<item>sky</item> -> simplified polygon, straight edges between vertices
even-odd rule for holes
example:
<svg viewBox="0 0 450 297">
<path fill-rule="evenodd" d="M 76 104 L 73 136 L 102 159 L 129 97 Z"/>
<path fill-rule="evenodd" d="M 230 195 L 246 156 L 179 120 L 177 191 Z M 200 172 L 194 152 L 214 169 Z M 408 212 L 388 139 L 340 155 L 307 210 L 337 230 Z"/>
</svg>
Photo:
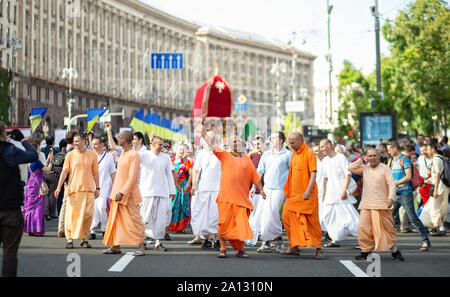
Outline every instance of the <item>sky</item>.
<svg viewBox="0 0 450 297">
<path fill-rule="evenodd" d="M 177 17 L 193 22 L 226 27 L 260 35 L 270 38 L 288 42 L 293 31 L 297 33 L 295 46 L 316 56 L 314 67 L 314 86 L 319 87 L 328 86 L 328 64 L 325 57 L 328 51 L 327 14 L 327 0 L 235 0 L 219 1 L 195 0 L 140 0 Z M 355 67 L 362 70 L 364 74 L 368 74 L 375 70 L 376 66 L 374 18 L 371 13 L 370 7 L 375 5 L 375 0 L 328 0 L 333 7 L 331 14 L 331 50 L 333 65 L 333 85 L 337 85 L 335 77 L 342 69 L 344 60 L 350 60 Z M 404 9 L 412 0 L 378 0 L 381 27 L 389 19 L 393 20 L 398 14 L 399 10 Z M 380 31 L 380 46 L 382 55 L 388 55 L 390 50 Z"/>
</svg>

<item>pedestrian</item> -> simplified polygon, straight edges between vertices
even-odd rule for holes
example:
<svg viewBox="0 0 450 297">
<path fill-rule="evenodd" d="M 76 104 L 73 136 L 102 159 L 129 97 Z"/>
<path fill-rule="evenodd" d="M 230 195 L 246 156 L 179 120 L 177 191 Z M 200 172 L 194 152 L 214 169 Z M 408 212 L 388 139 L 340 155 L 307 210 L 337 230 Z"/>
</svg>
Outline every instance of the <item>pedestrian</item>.
<svg viewBox="0 0 450 297">
<path fill-rule="evenodd" d="M 293 153 L 291 159 L 288 177 L 284 189 L 286 200 L 283 210 L 282 219 L 289 241 L 289 247 L 283 254 L 287 255 L 300 256 L 300 247 L 308 248 L 312 247 L 316 248 L 315 259 L 324 259 L 323 253 L 321 247 L 321 228 L 319 219 L 318 198 L 318 191 L 316 183 L 317 167 L 317 162 L 313 151 L 309 149 L 304 141 L 303 135 L 298 132 L 293 132 L 288 137 L 288 141 Z"/>
<path fill-rule="evenodd" d="M 76 132 L 73 137 L 73 142 L 75 149 L 68 153 L 65 157 L 64 165 L 55 194 L 57 198 L 67 176 L 69 176 L 67 191 L 67 195 L 65 219 L 65 236 L 67 240 L 66 249 L 74 249 L 73 239 L 79 239 L 81 242 L 80 246 L 86 248 L 92 248 L 87 240 L 92 222 L 94 210 L 94 200 L 98 197 L 100 192 L 99 175 L 99 167 L 96 153 L 86 148 L 86 137 Z"/>
<path fill-rule="evenodd" d="M 251 185 L 250 196 L 250 200 L 253 206 L 253 210 L 249 218 L 249 222 L 252 229 L 254 233 L 257 233 L 251 241 L 247 241 L 246 243 L 251 246 L 255 246 L 258 240 L 258 235 L 260 230 L 261 222 L 261 216 L 262 212 L 258 211 L 258 206 L 262 199 L 260 194 L 255 185 Z M 265 149 L 264 144 L 264 140 L 261 135 L 256 135 L 254 142 L 254 149 L 248 154 L 255 168 L 255 170 L 258 166 Z M 261 183 L 264 188 L 264 176 L 261 176 Z"/>
<path fill-rule="evenodd" d="M 193 165 L 191 161 L 183 156 L 187 148 L 184 144 L 180 144 L 175 149 L 176 155 L 173 161 L 172 159 L 173 166 L 177 177 L 177 181 L 180 187 L 177 190 L 175 199 L 172 202 L 172 217 L 171 222 L 168 228 L 168 232 L 178 232 L 183 233 L 190 220 L 190 193 L 192 174 L 192 170 Z"/>
<path fill-rule="evenodd" d="M 380 162 L 380 156 L 378 150 L 374 148 L 369 148 L 365 155 L 365 160 L 361 158 L 349 166 L 348 170 L 353 173 L 363 177 L 363 189 L 361 202 L 359 208 L 361 212 L 358 227 L 358 243 L 361 250 L 361 254 L 355 257 L 356 260 L 366 260 L 368 255 L 373 251 L 391 251 L 391 255 L 393 260 L 403 261 L 404 259 L 400 252 L 396 243 L 396 232 L 392 215 L 393 205 L 396 198 L 396 188 L 391 169 L 386 165 Z"/>
<path fill-rule="evenodd" d="M 390 140 L 388 147 L 389 154 L 393 157 L 390 166 L 393 172 L 393 176 L 396 182 L 396 200 L 394 204 L 393 216 L 395 222 L 395 219 L 398 215 L 400 206 L 403 206 L 410 221 L 416 228 L 419 232 L 423 243 L 420 249 L 422 251 L 428 251 L 431 245 L 427 232 L 423 224 L 419 219 L 416 214 L 414 207 L 413 194 L 412 195 L 413 189 L 410 181 L 412 177 L 412 164 L 409 158 L 403 154 L 400 153 L 400 146 L 396 140 Z"/>
<path fill-rule="evenodd" d="M 433 229 L 430 235 L 433 236 L 445 236 L 446 232 L 444 224 L 448 209 L 448 200 L 450 189 L 449 187 L 445 185 L 441 178 L 444 171 L 444 163 L 446 161 L 438 149 L 437 145 L 432 143 L 427 147 L 429 155 L 433 157 L 433 165 L 429 181 L 434 187 L 433 193 L 430 197 L 427 204 L 423 208 L 421 216 L 425 226 Z M 429 219 L 424 220 L 428 215 Z"/>
<path fill-rule="evenodd" d="M 198 151 L 195 160 L 193 170 L 193 184 L 191 192 L 192 196 L 191 211 L 191 225 L 193 233 L 197 236 L 194 240 L 202 239 L 201 237 L 205 238 L 202 245 L 201 249 L 207 249 L 212 247 L 217 250 L 220 250 L 220 244 L 218 236 L 218 227 L 219 219 L 218 206 L 216 200 L 219 193 L 221 174 L 221 165 L 219 160 L 214 154 L 204 139 L 201 139 L 203 149 Z M 211 145 L 215 145 L 215 139 L 213 131 L 206 133 Z M 213 245 L 210 240 L 211 235 L 213 238 Z"/>
<path fill-rule="evenodd" d="M 51 161 L 53 157 L 53 151 L 50 151 L 47 157 L 46 165 L 42 164 L 40 160 L 37 160 L 29 165 L 28 169 L 29 171 L 29 176 L 26 188 L 23 211 L 25 221 L 24 232 L 29 234 L 31 236 L 43 236 L 45 233 L 45 220 L 44 216 L 45 200 L 48 193 L 42 192 L 49 189 L 44 174 L 49 173 L 52 168 Z M 31 144 L 35 148 L 37 155 L 40 152 L 38 143 L 35 142 Z"/>
<path fill-rule="evenodd" d="M 316 159 L 317 165 L 316 182 L 318 190 L 318 199 L 319 215 L 319 219 L 321 216 L 323 197 L 323 179 L 322 166 L 325 155 L 320 149 L 320 143 L 315 143 L 312 148 Z M 326 232 L 326 229 L 322 222 L 320 222 L 322 231 L 325 235 L 325 239 L 328 241 L 332 241 L 331 240 Z"/>
<path fill-rule="evenodd" d="M 172 209 L 172 201 L 175 197 L 176 191 L 172 173 L 173 166 L 170 157 L 166 154 L 162 153 L 163 147 L 163 142 L 162 138 L 156 136 L 151 139 L 151 149 L 140 153 L 141 169 L 139 188 L 142 198 L 142 204 L 140 209 L 140 213 L 145 227 L 145 234 L 148 238 L 147 244 L 155 240 L 154 250 L 164 252 L 168 250 L 161 242 L 164 238 L 166 231 L 166 227 L 168 227 L 171 221 Z"/>
<path fill-rule="evenodd" d="M 75 131 L 70 131 L 66 134 L 65 138 L 67 142 L 66 148 L 61 150 L 59 153 L 54 156 L 52 165 L 53 171 L 57 174 L 59 179 L 63 171 L 64 164 L 65 158 L 67 154 L 75 149 L 74 144 L 73 146 L 74 136 L 78 133 Z M 55 195 L 55 198 L 62 200 L 59 216 L 58 227 L 58 238 L 65 238 L 65 220 L 66 208 L 68 196 L 68 180 L 67 176 L 63 183 L 63 187 L 59 195 Z"/>
<path fill-rule="evenodd" d="M 323 246 L 328 247 L 340 247 L 340 242 L 345 239 L 348 234 L 357 236 L 357 231 L 359 218 L 359 214 L 354 205 L 357 201 L 352 194 L 356 189 L 356 182 L 352 179 L 351 174 L 348 170 L 349 163 L 343 154 L 334 152 L 331 141 L 323 138 L 320 142 L 320 148 L 326 156 L 322 162 L 321 172 L 323 175 L 323 200 L 320 220 L 325 227 L 329 236 L 333 240 Z"/>
<path fill-rule="evenodd" d="M 428 179 L 428 175 L 427 171 L 432 169 L 433 162 L 433 156 L 428 155 L 428 147 L 425 143 L 420 145 L 420 150 L 421 154 L 418 159 L 418 168 L 420 176 L 424 178 L 426 180 Z"/>
<path fill-rule="evenodd" d="M 383 142 L 378 144 L 378 149 L 380 156 L 380 162 L 384 164 L 388 164 L 390 158 L 389 154 L 387 150 L 387 144 Z"/>
<path fill-rule="evenodd" d="M 145 139 L 144 135 L 140 132 L 137 132 L 133 133 L 133 139 L 132 144 L 134 149 L 139 153 L 143 152 L 147 150 L 148 150 L 146 145 L 145 143 Z"/>
<path fill-rule="evenodd" d="M 219 258 L 226 258 L 226 242 L 228 241 L 237 252 L 236 257 L 248 258 L 248 254 L 244 251 L 244 241 L 249 240 L 253 238 L 253 234 L 249 224 L 249 215 L 253 208 L 249 198 L 249 187 L 250 183 L 254 183 L 260 191 L 264 200 L 266 197 L 261 184 L 260 178 L 253 164 L 248 156 L 243 153 L 244 149 L 244 144 L 241 138 L 237 136 L 230 136 L 227 142 L 230 148 L 231 152 L 223 151 L 218 147 L 211 144 L 206 136 L 206 130 L 201 124 L 196 123 L 196 131 L 200 130 L 204 139 L 221 163 L 221 175 L 219 193 L 217 199 L 219 214 L 218 232 L 220 244 Z"/>
<path fill-rule="evenodd" d="M 141 256 L 145 255 L 145 228 L 141 218 L 139 206 L 142 201 L 141 195 L 139 189 L 139 178 L 140 158 L 137 152 L 132 147 L 133 134 L 129 131 L 125 130 L 119 133 L 118 144 L 123 150 L 118 162 L 117 170 L 111 194 L 112 199 L 107 226 L 103 240 L 104 245 L 110 247 L 102 252 L 105 254 L 121 254 L 121 245 L 138 245 L 139 247 L 134 254 L 136 256 Z"/>
<path fill-rule="evenodd" d="M 3 250 L 2 255 L 2 277 L 16 277 L 18 261 L 17 254 L 23 232 L 24 222 L 24 218 L 21 209 L 24 198 L 24 191 L 19 169 L 18 165 L 35 162 L 39 157 L 34 147 L 30 144 L 28 139 L 19 137 L 15 140 L 21 142 L 25 150 L 20 149 L 10 143 L 6 134 L 6 125 L 0 121 L 0 187 L 2 191 L 0 198 L 0 244 Z"/>
<path fill-rule="evenodd" d="M 99 195 L 94 202 L 94 209 L 93 218 L 90 230 L 89 240 L 95 240 L 96 238 L 95 228 L 100 224 L 100 229 L 104 237 L 104 234 L 108 220 L 107 211 L 107 200 L 110 196 L 112 185 L 113 185 L 116 171 L 116 165 L 113 157 L 110 153 L 105 151 L 105 142 L 100 136 L 94 136 L 92 140 L 92 147 L 97 156 L 99 171 L 100 190 Z"/>
<path fill-rule="evenodd" d="M 286 139 L 284 133 L 279 131 L 271 134 L 270 138 L 272 149 L 264 152 L 257 168 L 257 173 L 265 178 L 265 183 L 263 187 L 266 194 L 266 199 L 260 199 L 257 209 L 253 211 L 255 220 L 252 221 L 252 215 L 249 219 L 252 229 L 254 237 L 251 243 L 256 243 L 259 234 L 261 236 L 262 244 L 256 251 L 261 253 L 272 252 L 281 252 L 284 248 L 282 234 L 283 229 L 280 214 L 280 210 L 285 199 L 284 186 L 287 180 L 289 172 L 289 167 L 292 155 L 291 151 L 284 147 L 284 143 Z"/>
</svg>

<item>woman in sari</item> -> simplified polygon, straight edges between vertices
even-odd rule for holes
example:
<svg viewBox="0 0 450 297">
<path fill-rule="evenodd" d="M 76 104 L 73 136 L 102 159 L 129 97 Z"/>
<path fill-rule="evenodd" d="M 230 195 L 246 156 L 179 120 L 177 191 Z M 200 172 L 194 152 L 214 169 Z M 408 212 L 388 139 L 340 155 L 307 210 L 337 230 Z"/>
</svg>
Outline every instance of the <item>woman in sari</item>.
<svg viewBox="0 0 450 297">
<path fill-rule="evenodd" d="M 176 149 L 176 157 L 172 160 L 173 164 L 179 186 L 177 187 L 176 198 L 172 202 L 172 217 L 171 222 L 169 226 L 168 231 L 173 232 L 183 232 L 186 226 L 190 221 L 190 198 L 191 176 L 191 170 L 193 166 L 192 161 L 184 157 L 186 147 L 184 144 L 180 144 Z"/>
<path fill-rule="evenodd" d="M 24 218 L 25 222 L 24 227 L 24 232 L 29 234 L 31 236 L 43 236 L 45 232 L 45 219 L 44 215 L 45 201 L 45 195 L 41 195 L 40 191 L 41 185 L 45 180 L 44 173 L 50 173 L 52 168 L 51 161 L 53 157 L 53 151 L 50 151 L 45 165 L 40 161 L 38 160 L 32 163 L 28 167 L 28 173 L 29 175 L 26 187 L 23 210 Z M 38 154 L 40 153 L 39 144 L 33 143 L 33 146 Z"/>
</svg>

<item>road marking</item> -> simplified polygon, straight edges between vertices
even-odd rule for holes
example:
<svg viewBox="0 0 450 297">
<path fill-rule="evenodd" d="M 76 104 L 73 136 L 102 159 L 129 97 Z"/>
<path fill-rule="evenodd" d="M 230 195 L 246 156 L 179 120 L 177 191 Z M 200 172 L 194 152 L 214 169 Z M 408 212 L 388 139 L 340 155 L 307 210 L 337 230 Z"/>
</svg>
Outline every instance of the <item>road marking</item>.
<svg viewBox="0 0 450 297">
<path fill-rule="evenodd" d="M 341 260 L 340 262 L 354 275 L 357 277 L 368 277 L 368 275 L 364 272 L 350 260 Z"/>
<path fill-rule="evenodd" d="M 126 254 L 113 265 L 108 271 L 111 272 L 122 272 L 126 267 L 134 258 L 135 257 L 132 252 L 129 252 Z"/>
</svg>

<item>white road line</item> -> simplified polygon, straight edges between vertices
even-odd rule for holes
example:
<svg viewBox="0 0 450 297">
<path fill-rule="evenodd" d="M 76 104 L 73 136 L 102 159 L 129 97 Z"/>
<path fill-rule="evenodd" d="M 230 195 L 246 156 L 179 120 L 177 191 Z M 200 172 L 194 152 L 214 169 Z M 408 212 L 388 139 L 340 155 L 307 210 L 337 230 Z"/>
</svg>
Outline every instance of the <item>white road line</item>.
<svg viewBox="0 0 450 297">
<path fill-rule="evenodd" d="M 113 265 L 108 271 L 111 272 L 122 272 L 126 267 L 134 258 L 135 257 L 132 252 L 129 252 L 126 254 Z"/>
<path fill-rule="evenodd" d="M 368 277 L 368 275 L 364 272 L 356 265 L 351 261 L 349 260 L 341 260 L 340 262 L 354 275 L 357 277 Z"/>
</svg>

